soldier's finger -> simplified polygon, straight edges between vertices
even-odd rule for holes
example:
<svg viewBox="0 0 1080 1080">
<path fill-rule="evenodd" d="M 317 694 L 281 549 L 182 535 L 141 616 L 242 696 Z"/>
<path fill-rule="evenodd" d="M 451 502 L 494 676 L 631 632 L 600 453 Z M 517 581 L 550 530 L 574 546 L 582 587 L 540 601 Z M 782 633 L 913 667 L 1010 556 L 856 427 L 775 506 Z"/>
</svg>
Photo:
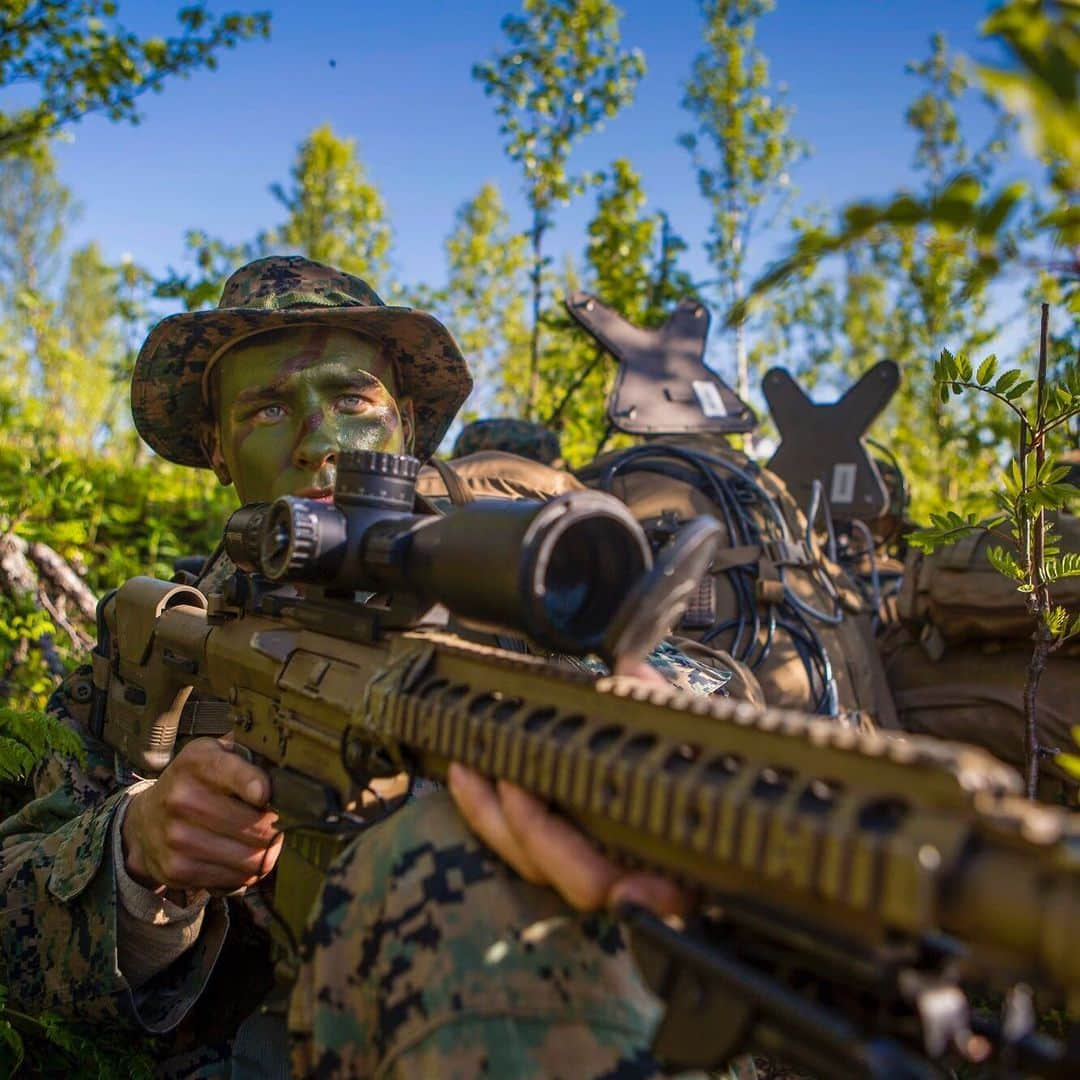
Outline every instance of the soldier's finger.
<svg viewBox="0 0 1080 1080">
<path fill-rule="evenodd" d="M 208 783 L 228 794 L 233 794 L 253 806 L 259 808 L 264 807 L 270 796 L 270 781 L 266 773 L 237 754 L 231 752 L 215 740 L 209 740 L 210 744 L 195 760 L 195 771 Z"/>
<path fill-rule="evenodd" d="M 573 908 L 583 911 L 592 911 L 604 907 L 613 886 L 622 874 L 621 869 L 599 852 L 589 839 L 564 818 L 548 809 L 539 801 L 515 785 L 500 780 L 498 792 L 507 826 L 532 863 L 537 866 L 547 880 Z"/>
<path fill-rule="evenodd" d="M 452 763 L 448 771 L 448 784 L 451 795 L 469 828 L 489 847 L 515 869 L 523 878 L 535 884 L 547 884 L 547 878 L 534 864 L 507 825 L 498 794 L 493 786 L 478 774 L 457 763 Z"/>
<path fill-rule="evenodd" d="M 277 831 L 277 817 L 274 811 L 257 809 L 231 795 L 226 795 L 194 778 L 185 777 L 173 782 L 164 798 L 167 809 L 173 816 L 194 822 L 209 831 L 225 836 L 229 836 L 253 846 L 270 843 Z"/>
<path fill-rule="evenodd" d="M 229 837 L 208 831 L 195 824 L 182 819 L 174 819 L 166 825 L 165 835 L 168 851 L 164 859 L 182 858 L 206 865 L 210 864 L 232 870 L 246 877 L 258 875 L 265 861 L 267 844 L 254 846 Z"/>
<path fill-rule="evenodd" d="M 687 893 L 669 879 L 653 874 L 629 874 L 617 881 L 611 891 L 607 905 L 614 910 L 620 903 L 629 902 L 645 908 L 662 917 L 687 915 L 690 905 Z"/>
<path fill-rule="evenodd" d="M 256 884 L 259 878 L 257 873 L 200 860 L 186 855 L 176 854 L 163 859 L 154 876 L 156 880 L 171 888 L 221 890 L 231 891 L 242 887 Z"/>
</svg>

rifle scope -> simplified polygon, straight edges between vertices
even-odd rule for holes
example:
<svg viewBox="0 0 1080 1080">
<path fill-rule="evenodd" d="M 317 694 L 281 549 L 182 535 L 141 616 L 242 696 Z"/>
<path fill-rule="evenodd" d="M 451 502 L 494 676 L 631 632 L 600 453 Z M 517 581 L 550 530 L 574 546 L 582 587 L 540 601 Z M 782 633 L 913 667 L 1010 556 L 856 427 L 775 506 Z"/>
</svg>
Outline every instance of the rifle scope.
<svg viewBox="0 0 1080 1080">
<path fill-rule="evenodd" d="M 652 567 L 651 549 L 642 530 L 625 506 L 612 496 L 596 491 L 574 491 L 545 502 L 485 499 L 457 507 L 444 516 L 413 513 L 415 482 L 421 463 L 413 457 L 373 451 L 355 451 L 339 455 L 333 504 L 292 496 L 239 509 L 226 525 L 226 551 L 241 570 L 256 571 L 275 582 L 310 582 L 336 595 L 365 591 L 413 594 L 431 603 L 441 603 L 463 621 L 523 633 L 543 648 L 580 654 L 598 651 L 606 629 L 633 585 Z"/>
</svg>

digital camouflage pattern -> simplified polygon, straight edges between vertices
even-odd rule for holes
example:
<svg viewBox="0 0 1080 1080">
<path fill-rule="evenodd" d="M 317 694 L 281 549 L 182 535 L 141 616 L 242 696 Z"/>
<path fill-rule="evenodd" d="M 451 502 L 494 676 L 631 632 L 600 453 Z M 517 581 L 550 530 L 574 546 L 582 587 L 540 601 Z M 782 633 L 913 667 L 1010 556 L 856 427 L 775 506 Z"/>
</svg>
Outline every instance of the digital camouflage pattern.
<svg viewBox="0 0 1080 1080">
<path fill-rule="evenodd" d="M 606 1077 L 643 1078 L 662 1074 L 648 1050 L 648 1036 L 659 1018 L 659 1004 L 641 983 L 618 925 L 608 917 L 573 914 L 552 891 L 523 881 L 468 833 L 446 792 L 437 791 L 412 801 L 391 819 L 354 843 L 328 873 L 315 918 L 302 944 L 302 966 L 288 1015 L 296 1076 L 372 1077 Z"/>
<path fill-rule="evenodd" d="M 272 256 L 244 265 L 228 278 L 218 308 L 173 315 L 153 327 L 137 358 L 131 385 L 132 411 L 137 431 L 158 454 L 178 464 L 209 467 L 200 436 L 200 424 L 207 417 L 206 376 L 210 367 L 228 347 L 253 334 L 284 327 L 313 324 L 330 325 L 352 330 L 377 341 L 398 375 L 402 395 L 413 400 L 416 431 L 414 453 L 423 460 L 431 457 L 473 384 L 465 361 L 450 332 L 432 315 L 405 307 L 387 306 L 362 279 L 299 256 Z"/>
<path fill-rule="evenodd" d="M 558 435 L 539 423 L 509 418 L 491 418 L 475 421 L 465 426 L 454 443 L 452 458 L 459 458 L 482 451 L 501 451 L 518 455 L 549 466 L 561 458 L 561 448 Z"/>
</svg>

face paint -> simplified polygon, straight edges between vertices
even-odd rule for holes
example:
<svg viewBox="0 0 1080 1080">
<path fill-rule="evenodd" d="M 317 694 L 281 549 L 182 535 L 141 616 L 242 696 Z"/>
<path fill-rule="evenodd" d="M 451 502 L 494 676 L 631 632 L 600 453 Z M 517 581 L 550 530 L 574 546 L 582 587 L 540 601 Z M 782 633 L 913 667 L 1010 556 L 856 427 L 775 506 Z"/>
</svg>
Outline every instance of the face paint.
<svg viewBox="0 0 1080 1080">
<path fill-rule="evenodd" d="M 337 455 L 344 450 L 370 449 L 394 452 L 406 451 L 406 424 L 395 398 L 394 374 L 374 344 L 350 330 L 308 326 L 277 333 L 261 344 L 257 336 L 241 343 L 222 357 L 213 375 L 218 426 L 218 453 L 243 502 L 268 501 L 285 494 L 328 498 L 333 488 Z"/>
</svg>

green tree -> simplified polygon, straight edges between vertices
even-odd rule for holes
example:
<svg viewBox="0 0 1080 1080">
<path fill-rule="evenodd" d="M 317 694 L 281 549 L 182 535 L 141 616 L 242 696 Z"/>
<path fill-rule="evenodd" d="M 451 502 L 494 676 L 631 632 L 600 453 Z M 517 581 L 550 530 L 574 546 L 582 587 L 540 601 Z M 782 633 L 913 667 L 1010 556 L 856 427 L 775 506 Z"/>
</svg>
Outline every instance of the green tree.
<svg viewBox="0 0 1080 1080">
<path fill-rule="evenodd" d="M 162 276 L 154 280 L 153 294 L 160 299 L 179 300 L 186 312 L 216 305 L 220 299 L 225 281 L 237 267 L 268 252 L 262 250 L 262 240 L 239 244 L 233 244 L 211 236 L 199 229 L 190 229 L 184 234 L 183 242 L 187 260 L 194 265 L 185 273 L 170 266 Z"/>
<path fill-rule="evenodd" d="M 563 268 L 563 288 L 552 290 L 557 300 L 541 314 L 546 331 L 540 365 L 537 411 L 547 424 L 561 429 L 564 454 L 571 463 L 581 464 L 595 455 L 610 434 L 604 407 L 616 370 L 607 353 L 589 339 L 562 309 L 561 296 L 583 286 L 633 321 L 646 326 L 662 324 L 675 300 L 694 292 L 690 277 L 679 266 L 679 256 L 686 246 L 671 228 L 664 213 L 646 211 L 648 201 L 639 175 L 627 159 L 617 159 L 601 177 L 595 211 L 588 225 L 583 269 L 568 257 Z"/>
<path fill-rule="evenodd" d="M 695 120 L 695 130 L 681 136 L 679 141 L 690 153 L 700 191 L 711 211 L 707 251 L 716 275 L 715 285 L 724 306 L 729 309 L 744 295 L 745 270 L 756 232 L 777 211 L 777 197 L 790 192 L 790 170 L 807 152 L 807 145 L 789 133 L 792 111 L 786 104 L 782 89 L 771 85 L 767 60 L 754 44 L 758 20 L 773 9 L 773 0 L 701 0 L 706 48 L 695 57 L 682 104 Z M 733 328 L 737 393 L 746 400 L 751 389 L 746 329 L 740 319 Z"/>
<path fill-rule="evenodd" d="M 181 8 L 178 13 L 179 33 L 169 37 L 140 37 L 119 24 L 115 0 L 6 0 L 0 7 L 0 89 L 17 85 L 29 88 L 30 104 L 0 113 L 0 157 L 26 153 L 34 144 L 88 114 L 98 112 L 113 120 L 139 121 L 136 99 L 147 91 L 159 91 L 169 76 L 184 76 L 201 67 L 215 68 L 219 52 L 251 38 L 269 36 L 270 15 L 230 13 L 215 19 L 200 2 Z"/>
<path fill-rule="evenodd" d="M 188 311 L 218 304 L 226 278 L 240 265 L 286 248 L 363 277 L 377 290 L 392 297 L 397 288 L 387 280 L 392 232 L 383 198 L 358 159 L 355 140 L 338 138 L 327 124 L 314 129 L 298 146 L 290 173 L 289 187 L 274 182 L 269 189 L 288 214 L 284 222 L 257 234 L 252 240 L 236 243 L 213 237 L 199 229 L 187 230 L 183 240 L 190 268 L 184 271 L 171 267 L 154 282 L 154 295 L 160 299 L 178 299 Z"/>
<path fill-rule="evenodd" d="M 70 192 L 56 177 L 54 163 L 44 143 L 25 156 L 0 159 L 0 371 L 0 386 L 11 396 L 24 419 L 39 421 L 54 432 L 58 449 L 85 452 L 105 450 L 115 429 L 124 427 L 121 407 L 130 370 L 125 330 L 130 331 L 130 280 L 137 268 L 108 265 L 97 245 L 89 244 L 63 257 L 64 238 L 74 213 Z M 137 333 L 145 328 L 145 313 L 139 311 Z"/>
<path fill-rule="evenodd" d="M 103 437 L 115 429 L 120 400 L 115 392 L 117 379 L 121 375 L 125 350 L 119 317 L 121 278 L 119 269 L 106 263 L 97 244 L 91 243 L 72 253 L 56 312 L 58 329 L 64 344 L 64 362 L 43 373 L 44 398 L 57 413 L 68 417 L 61 445 L 87 454 L 102 448 Z"/>
<path fill-rule="evenodd" d="M 933 35 L 928 58 L 907 68 L 920 84 L 904 120 L 915 136 L 913 167 L 918 187 L 877 214 L 862 206 L 851 211 L 853 219 L 865 214 L 874 224 L 863 232 L 861 244 L 843 246 L 841 271 L 818 272 L 815 259 L 792 266 L 761 312 L 763 335 L 754 348 L 762 358 L 780 355 L 812 385 L 817 380 L 837 389 L 860 375 L 877 360 L 889 358 L 901 365 L 902 384 L 878 428 L 906 468 L 916 516 L 957 506 L 966 498 L 990 507 L 980 481 L 995 464 L 1007 431 L 1005 413 L 994 400 L 975 395 L 943 401 L 934 389 L 932 359 L 946 340 L 968 354 L 983 349 L 998 330 L 990 314 L 987 276 L 973 273 L 981 259 L 977 230 L 956 226 L 955 219 L 992 171 L 1007 144 L 1008 120 L 997 109 L 989 112 L 990 136 L 973 151 L 959 122 L 959 104 L 972 90 L 970 69 L 949 51 L 943 36 Z M 809 251 L 826 232 L 819 214 L 795 220 L 796 249 Z M 1004 242 L 1003 222 L 1014 205 L 1010 195 L 988 208 L 999 242 Z M 922 220 L 911 210 L 924 202 L 943 207 L 941 220 Z"/>
<path fill-rule="evenodd" d="M 377 289 L 386 282 L 392 235 L 385 203 L 376 186 L 369 180 L 357 154 L 356 140 L 349 138 L 339 138 L 327 124 L 314 129 L 299 147 L 291 171 L 291 185 L 287 189 L 279 184 L 271 184 L 271 192 L 287 212 L 287 220 L 271 234 L 275 243 L 287 245 L 308 257 L 360 276 Z"/>
<path fill-rule="evenodd" d="M 513 231 L 499 191 L 495 184 L 487 182 L 473 198 L 462 204 L 456 212 L 454 228 L 445 242 L 448 276 L 447 286 L 432 298 L 452 329 L 473 371 L 475 388 L 466 409 L 478 415 L 506 409 L 513 416 L 520 404 L 511 388 L 521 385 L 528 367 L 529 331 L 525 316 L 528 256 L 525 236 Z"/>
<path fill-rule="evenodd" d="M 48 368 L 57 344 L 50 297 L 62 268 L 61 249 L 65 230 L 73 214 L 71 192 L 57 179 L 54 162 L 47 147 L 40 146 L 21 158 L 0 158 L 0 340 L 4 344 L 0 376 L 9 393 L 25 401 L 41 391 L 43 372 Z"/>
<path fill-rule="evenodd" d="M 532 217 L 530 228 L 532 304 L 529 373 L 525 397 L 525 414 L 532 418 L 538 403 L 542 339 L 542 316 L 546 292 L 544 236 L 552 224 L 554 208 L 582 190 L 588 178 L 568 172 L 568 157 L 575 144 L 630 102 L 645 67 L 639 50 L 620 48 L 619 9 L 608 0 L 524 0 L 523 16 L 507 16 L 501 24 L 510 47 L 492 61 L 474 65 L 473 76 L 480 81 L 486 95 L 494 99 L 506 154 L 522 168 L 525 192 Z"/>
</svg>

